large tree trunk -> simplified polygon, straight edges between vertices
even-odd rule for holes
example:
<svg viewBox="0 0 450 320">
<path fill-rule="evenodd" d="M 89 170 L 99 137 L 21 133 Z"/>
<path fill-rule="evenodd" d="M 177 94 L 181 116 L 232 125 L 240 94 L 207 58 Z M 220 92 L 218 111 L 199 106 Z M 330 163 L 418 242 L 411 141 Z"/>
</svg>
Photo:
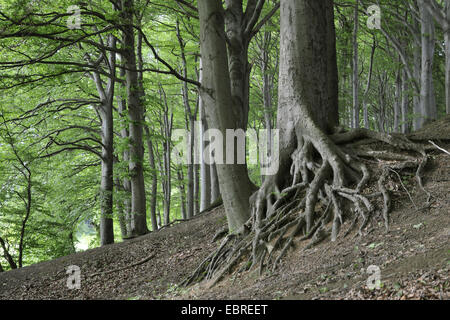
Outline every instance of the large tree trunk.
<svg viewBox="0 0 450 320">
<path fill-rule="evenodd" d="M 226 34 L 230 40 L 228 44 L 228 62 L 231 85 L 231 94 L 234 100 L 234 103 L 238 105 L 239 117 L 238 127 L 244 130 L 247 130 L 249 107 L 249 87 L 251 67 L 248 61 L 248 52 L 249 40 L 244 33 L 243 26 L 245 26 L 242 0 L 226 0 L 227 13 L 225 16 Z"/>
<path fill-rule="evenodd" d="M 295 150 L 302 150 L 305 144 L 312 144 L 321 155 L 324 161 L 329 161 L 335 172 L 334 181 L 337 186 L 344 183 L 333 153 L 334 146 L 327 137 L 327 133 L 331 133 L 338 124 L 338 113 L 337 88 L 338 82 L 333 11 L 333 1 L 295 0 L 283 0 L 281 4 L 280 74 L 279 83 L 280 88 L 279 93 L 278 127 L 280 131 L 280 170 L 286 170 L 290 168 L 291 156 Z M 308 213 L 306 229 L 310 231 L 312 220 Z M 278 180 L 284 176 L 282 171 L 277 174 Z M 277 181 L 277 185 L 282 186 L 281 181 Z M 305 75 L 308 75 L 308 81 L 305 81 Z M 308 201 L 315 201 L 314 196 Z"/>
<path fill-rule="evenodd" d="M 201 91 L 203 101 L 208 106 L 205 111 L 209 128 L 219 129 L 225 139 L 227 129 L 235 130 L 242 127 L 241 118 L 241 105 L 233 99 L 231 90 L 226 43 L 223 36 L 224 28 L 224 10 L 220 0 L 199 1 L 199 11 L 201 35 L 201 48 L 203 68 L 203 79 Z M 216 164 L 221 193 L 227 215 L 228 224 L 231 231 L 237 231 L 250 217 L 249 199 L 255 188 L 249 179 L 246 165 Z M 224 155 L 227 152 L 224 147 Z"/>
<path fill-rule="evenodd" d="M 146 220 L 146 199 L 144 178 L 143 171 L 144 150 L 143 143 L 143 108 L 140 99 L 140 93 L 135 50 L 135 34 L 133 24 L 133 13 L 134 7 L 133 0 L 123 0 L 123 17 L 126 23 L 123 27 L 123 54 L 126 77 L 127 95 L 128 114 L 130 122 L 129 127 L 130 153 L 129 166 L 131 179 L 131 200 L 132 222 L 131 231 L 133 235 L 142 235 L 148 232 Z"/>
<path fill-rule="evenodd" d="M 285 90 L 280 90 L 279 99 L 278 126 L 281 130 L 283 142 L 293 139 L 286 132 L 293 133 L 294 128 L 288 128 L 293 124 L 299 125 L 305 121 L 305 127 L 313 123 L 325 133 L 331 133 L 338 124 L 337 77 L 335 42 L 329 41 L 335 37 L 333 25 L 329 24 L 332 6 L 332 1 L 286 0 L 281 4 L 281 36 L 280 45 L 281 49 L 280 62 L 280 87 Z M 301 81 L 307 73 L 311 79 L 308 81 Z M 317 26 L 317 30 L 311 30 L 312 25 Z M 295 119 L 294 123 L 289 123 L 291 119 Z"/>
<path fill-rule="evenodd" d="M 445 0 L 442 7 L 437 0 L 427 0 L 429 1 L 424 1 L 420 4 L 424 5 L 429 12 L 436 20 L 442 29 L 444 34 L 445 65 L 445 89 L 446 109 L 446 113 L 450 115 L 450 27 L 450 1 Z"/>
</svg>

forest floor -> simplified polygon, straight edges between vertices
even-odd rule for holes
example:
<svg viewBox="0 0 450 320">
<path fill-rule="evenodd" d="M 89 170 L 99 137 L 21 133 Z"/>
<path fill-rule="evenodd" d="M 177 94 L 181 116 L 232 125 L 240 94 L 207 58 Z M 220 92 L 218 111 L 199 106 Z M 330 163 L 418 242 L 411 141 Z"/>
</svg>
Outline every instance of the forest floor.
<svg viewBox="0 0 450 320">
<path fill-rule="evenodd" d="M 295 250 L 291 249 L 275 272 L 264 272 L 260 278 L 257 271 L 250 271 L 234 276 L 228 276 L 211 289 L 206 282 L 186 288 L 178 286 L 220 243 L 211 241 L 216 231 L 227 224 L 223 207 L 216 208 L 193 219 L 132 240 L 86 251 L 0 274 L 0 299 L 241 299 L 450 299 L 450 157 L 436 149 L 431 155 L 424 179 L 426 189 L 432 194 L 433 200 L 429 209 L 417 210 L 425 201 L 425 197 L 412 178 L 403 182 L 413 197 L 414 205 L 399 182 L 391 179 L 389 188 L 393 196 L 393 207 L 389 233 L 385 232 L 381 217 L 369 227 L 370 232 L 362 237 L 351 234 L 345 238 L 339 237 L 336 242 L 325 241 L 310 249 L 302 250 L 307 243 L 296 243 Z M 450 150 L 450 116 L 409 137 L 416 140 L 432 139 L 446 150 Z M 81 270 L 81 290 L 68 290 L 66 268 L 71 265 L 78 265 Z M 381 273 L 381 283 L 378 289 L 370 290 L 366 284 L 370 275 L 366 271 L 370 265 L 378 266 Z"/>
</svg>

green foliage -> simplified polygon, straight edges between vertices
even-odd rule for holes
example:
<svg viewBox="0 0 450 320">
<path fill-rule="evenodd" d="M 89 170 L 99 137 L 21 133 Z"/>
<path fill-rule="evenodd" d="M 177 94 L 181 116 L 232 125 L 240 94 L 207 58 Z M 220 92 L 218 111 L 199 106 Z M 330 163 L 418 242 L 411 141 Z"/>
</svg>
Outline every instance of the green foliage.
<svg viewBox="0 0 450 320">
<path fill-rule="evenodd" d="M 100 96 L 92 77 L 94 69 L 99 73 L 102 82 L 106 83 L 110 74 L 103 57 L 108 55 L 106 44 L 108 35 L 117 36 L 119 52 L 122 48 L 123 15 L 107 1 L 76 2 L 69 0 L 50 1 L 0 0 L 0 234 L 14 259 L 18 259 L 22 230 L 24 265 L 54 258 L 99 245 L 101 123 L 99 115 Z M 134 11 L 135 29 L 140 27 L 145 37 L 142 42 L 143 84 L 145 95 L 141 97 L 144 116 L 143 122 L 150 130 L 143 138 L 152 141 L 156 168 L 150 168 L 147 153 L 143 162 L 147 199 L 151 197 L 151 177 L 158 177 L 157 212 L 164 212 L 162 184 L 169 179 L 163 169 L 164 145 L 167 139 L 164 123 L 164 111 L 173 119 L 173 129 L 191 129 L 182 95 L 183 82 L 171 75 L 161 58 L 178 73 L 183 74 L 182 53 L 176 31 L 178 21 L 187 65 L 186 78 L 198 81 L 200 68 L 199 23 L 193 10 L 188 16 L 176 2 L 136 0 Z M 364 95 L 368 76 L 372 44 L 376 45 L 372 83 L 367 93 L 370 129 L 393 131 L 393 106 L 396 98 L 394 89 L 397 75 L 404 67 L 391 43 L 380 30 L 371 30 L 366 27 L 367 15 L 362 13 L 359 18 L 360 29 L 357 38 L 359 61 L 360 98 Z M 257 130 L 276 126 L 277 115 L 280 14 L 275 14 L 259 31 L 249 44 L 248 60 L 251 64 L 248 127 Z M 345 128 L 351 126 L 352 79 L 353 6 L 357 1 L 349 0 L 335 5 L 336 44 L 340 79 L 339 100 L 341 122 Z M 134 142 L 120 133 L 129 128 L 128 112 L 118 113 L 118 101 L 127 97 L 126 80 L 117 67 L 114 104 L 114 218 L 116 223 L 120 214 L 118 204 L 130 198 L 130 192 L 123 189 L 123 181 L 130 178 L 129 163 L 124 160 L 124 154 Z M 412 60 L 416 40 L 405 25 L 417 26 L 408 4 L 384 0 L 379 2 L 383 13 L 382 25 L 385 31 L 403 44 L 408 59 Z M 171 220 L 181 218 L 183 188 L 187 182 L 187 167 L 176 165 L 173 158 L 170 164 L 171 180 Z M 444 100 L 444 51 L 437 45 L 434 67 L 434 80 L 437 102 Z M 82 8 L 82 29 L 67 29 L 67 8 L 77 2 Z M 196 109 L 199 99 L 196 85 L 187 84 L 191 110 Z M 259 164 L 251 164 L 248 169 L 251 180 L 258 186 L 262 183 Z M 276 1 L 266 1 L 262 13 L 262 18 L 272 10 Z M 416 96 L 414 81 L 410 81 L 407 93 L 410 101 Z M 27 219 L 27 187 L 31 185 L 30 215 Z M 416 117 L 410 105 L 406 120 L 410 125 Z M 120 239 L 120 224 L 114 223 L 115 238 Z M 360 1 L 362 12 L 372 3 Z M 444 105 L 439 103 L 438 115 L 444 114 Z M 437 28 L 437 39 L 443 39 L 442 29 Z M 9 268 L 1 253 L 0 264 Z M 118 53 L 116 57 L 119 66 L 124 61 Z M 386 123 L 380 123 L 380 115 L 385 115 Z M 156 57 L 147 42 L 154 48 L 160 59 Z M 184 178 L 178 180 L 178 169 Z M 269 99 L 264 99 L 265 88 Z M 176 141 L 170 141 L 171 150 Z M 406 21 L 398 21 L 401 15 Z"/>
</svg>

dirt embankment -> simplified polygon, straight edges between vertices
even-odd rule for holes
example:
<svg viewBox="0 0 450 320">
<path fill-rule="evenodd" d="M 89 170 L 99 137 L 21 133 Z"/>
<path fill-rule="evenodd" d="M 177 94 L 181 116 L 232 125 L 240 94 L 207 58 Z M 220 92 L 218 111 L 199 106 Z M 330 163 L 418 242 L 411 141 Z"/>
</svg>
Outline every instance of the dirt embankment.
<svg viewBox="0 0 450 320">
<path fill-rule="evenodd" d="M 390 232 L 385 234 L 381 217 L 373 222 L 368 233 L 362 237 L 350 235 L 333 243 L 326 241 L 311 249 L 304 250 L 305 243 L 298 243 L 283 260 L 280 267 L 274 272 L 265 272 L 261 278 L 253 271 L 226 278 L 213 288 L 201 284 L 188 288 L 182 288 L 177 285 L 211 252 L 216 248 L 219 242 L 211 242 L 215 232 L 226 224 L 223 207 L 216 208 L 191 220 L 133 240 L 87 251 L 0 274 L 0 299 L 328 299 L 450 299 L 450 157 L 437 150 L 432 152 L 424 180 L 426 189 L 434 196 L 430 208 L 419 210 L 426 197 L 410 178 L 402 182 L 411 193 L 412 202 L 400 182 L 393 181 L 389 187 L 393 196 Z M 78 265 L 81 270 L 81 290 L 68 290 L 66 268 L 71 265 Z M 433 124 L 440 136 L 434 137 L 433 141 L 449 150 L 450 126 L 449 122 L 442 128 L 441 122 Z M 377 289 L 368 289 L 369 265 L 378 268 L 381 278 Z M 413 138 L 420 140 L 424 139 L 419 131 Z"/>
</svg>

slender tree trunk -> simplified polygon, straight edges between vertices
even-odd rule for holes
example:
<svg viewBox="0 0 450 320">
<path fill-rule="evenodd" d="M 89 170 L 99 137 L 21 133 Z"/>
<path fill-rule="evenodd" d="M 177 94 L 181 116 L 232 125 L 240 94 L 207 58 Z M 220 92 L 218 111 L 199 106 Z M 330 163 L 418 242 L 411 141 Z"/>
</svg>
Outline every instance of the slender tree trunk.
<svg viewBox="0 0 450 320">
<path fill-rule="evenodd" d="M 353 43 L 353 52 L 352 73 L 353 87 L 352 85 L 353 91 L 353 121 L 354 128 L 360 128 L 360 117 L 359 112 L 360 114 L 359 97 L 359 77 L 358 58 L 359 60 L 358 51 L 358 40 L 357 42 L 358 37 L 359 17 L 358 11 L 359 9 L 358 1 L 356 1 L 354 12 L 354 20 Z"/>
<path fill-rule="evenodd" d="M 186 197 L 185 186 L 184 177 L 183 173 L 182 168 L 178 168 L 177 172 L 177 176 L 179 181 L 180 197 L 181 203 L 181 207 L 182 219 L 188 219 L 188 217 L 186 207 Z"/>
<path fill-rule="evenodd" d="M 363 103 L 364 123 L 364 127 L 367 129 L 371 128 L 370 127 L 369 118 L 368 105 L 367 101 L 369 92 L 371 85 L 373 72 L 373 68 L 374 58 L 376 47 L 376 42 L 375 38 L 374 38 L 371 52 L 369 70 L 367 83 L 365 91 L 363 97 Z"/>
<path fill-rule="evenodd" d="M 409 113 L 409 86 L 407 72 L 403 69 L 401 80 L 402 101 L 401 102 L 401 117 L 402 123 L 401 127 L 404 134 L 409 133 L 410 129 L 409 128 L 409 121 L 408 117 Z"/>
<path fill-rule="evenodd" d="M 169 109 L 166 93 L 160 84 L 160 93 L 164 108 L 163 113 L 163 117 L 162 136 L 164 137 L 163 152 L 163 165 L 162 178 L 164 197 L 164 214 L 163 212 L 164 225 L 168 225 L 170 222 L 171 193 L 172 186 L 171 165 L 171 142 L 173 123 L 173 113 Z"/>
<path fill-rule="evenodd" d="M 401 81 L 401 72 L 400 69 L 397 73 L 395 89 L 394 100 L 394 120 L 393 131 L 396 133 L 400 133 L 400 129 L 401 115 L 402 117 L 401 110 L 402 93 L 401 88 L 402 90 Z"/>
<path fill-rule="evenodd" d="M 142 235 L 148 232 L 146 220 L 146 199 L 143 169 L 143 108 L 140 99 L 140 91 L 136 60 L 135 45 L 135 35 L 133 23 L 134 0 L 123 0 L 123 17 L 126 22 L 123 28 L 123 54 L 126 77 L 128 114 L 130 122 L 129 127 L 130 151 L 129 167 L 131 179 L 131 199 L 132 223 L 132 235 Z"/>
<path fill-rule="evenodd" d="M 103 105 L 100 112 L 102 115 L 102 147 L 101 174 L 101 194 L 100 198 L 101 203 L 100 236 L 102 246 L 109 244 L 114 243 L 113 216 L 113 157 L 113 126 L 112 103 L 111 99 L 107 104 Z"/>
<path fill-rule="evenodd" d="M 8 263 L 11 269 L 17 269 L 17 265 L 9 251 L 3 238 L 0 237 L 0 245 L 3 251 L 3 255 L 5 259 Z"/>
<path fill-rule="evenodd" d="M 117 216 L 119 223 L 121 234 L 121 236 L 122 240 L 128 237 L 128 230 L 126 221 L 127 215 L 127 213 L 124 207 L 124 203 L 120 197 L 116 197 L 116 200 Z M 123 185 L 120 179 L 116 178 L 115 180 L 116 190 L 122 194 L 124 190 Z"/>
<path fill-rule="evenodd" d="M 433 65 L 435 49 L 435 30 L 433 18 L 429 12 L 425 7 L 424 2 L 426 0 L 418 0 L 420 13 L 421 23 L 422 58 L 421 65 L 421 75 L 420 107 L 421 115 L 419 125 L 421 128 L 427 121 L 436 119 L 437 115 L 437 111 L 435 102 L 433 80 Z"/>
<path fill-rule="evenodd" d="M 269 160 L 272 155 L 272 134 L 273 124 L 272 126 L 273 118 L 272 103 L 273 81 L 273 77 L 270 73 L 270 45 L 272 41 L 271 32 L 267 31 L 264 33 L 262 42 L 260 50 L 261 50 L 261 64 L 260 68 L 263 75 L 262 94 L 263 95 L 264 115 L 264 126 L 267 131 L 266 156 Z M 264 176 L 261 176 L 262 181 L 264 180 Z M 259 155 L 259 148 L 258 152 Z"/>
<path fill-rule="evenodd" d="M 108 80 L 106 88 L 104 88 L 102 81 L 98 72 L 93 72 L 93 77 L 101 102 L 97 110 L 101 120 L 101 135 L 102 145 L 101 168 L 100 203 L 101 214 L 100 221 L 100 242 L 102 246 L 109 244 L 114 243 L 113 214 L 113 199 L 114 177 L 113 173 L 114 155 L 114 136 L 113 107 L 116 67 L 116 53 L 110 53 L 107 63 L 109 70 L 110 76 Z M 116 46 L 116 38 L 112 35 L 108 35 L 108 45 L 114 49 Z"/>
<path fill-rule="evenodd" d="M 189 130 L 188 158 L 187 171 L 187 198 L 186 202 L 187 206 L 187 219 L 191 219 L 194 215 L 195 209 L 195 192 L 194 188 L 195 172 L 194 151 L 195 145 L 195 123 L 197 110 L 193 111 L 191 108 L 189 98 L 189 92 L 187 82 L 183 81 L 182 84 L 182 94 L 186 117 L 186 130 Z M 181 58 L 183 69 L 183 76 L 187 77 L 188 74 L 187 65 L 185 54 L 185 44 L 180 32 L 179 22 L 177 19 L 177 36 L 181 52 Z"/>
<path fill-rule="evenodd" d="M 413 97 L 413 108 L 414 116 L 413 125 L 413 129 L 416 130 L 420 129 L 422 127 L 421 114 L 421 107 L 420 86 L 419 88 L 419 92 L 415 92 L 415 93 Z M 415 43 L 413 51 L 414 69 L 414 78 L 417 79 L 421 79 L 421 47 Z"/>
<path fill-rule="evenodd" d="M 200 189 L 200 211 L 204 211 L 211 203 L 211 176 L 210 169 L 211 171 L 211 166 L 205 162 L 205 150 L 207 143 L 203 138 L 204 134 L 207 130 L 207 126 L 205 113 L 203 100 L 200 94 L 199 99 L 200 126 L 200 137 L 199 141 L 200 145 L 200 178 L 201 184 Z M 202 83 L 202 72 L 203 74 L 202 65 L 202 60 L 200 60 L 199 82 Z"/>
<path fill-rule="evenodd" d="M 123 179 L 122 183 L 124 195 L 123 206 L 125 220 L 126 232 L 126 237 L 130 236 L 131 230 L 131 184 L 127 174 Z M 126 116 L 126 101 L 122 96 L 117 96 L 118 106 L 118 110 L 121 121 L 121 126 L 120 135 L 123 140 L 128 140 L 129 136 L 128 126 Z M 126 147 L 122 154 L 123 157 L 122 162 L 129 164 L 129 149 L 130 148 Z M 121 67 L 120 74 L 121 79 L 123 79 L 125 75 L 125 70 Z M 121 91 L 125 89 L 123 85 L 120 85 Z"/>
<path fill-rule="evenodd" d="M 152 227 L 152 231 L 158 231 L 158 225 L 156 216 L 157 196 L 158 181 L 157 172 L 153 147 L 150 131 L 146 124 L 144 128 L 147 136 L 147 146 L 149 158 L 149 163 L 151 172 L 152 180 L 151 196 L 150 203 L 150 214 Z"/>
<path fill-rule="evenodd" d="M 200 165 L 196 164 L 194 166 L 194 215 L 196 215 L 200 212 L 199 208 L 200 206 L 199 199 L 200 183 L 199 170 L 199 166 Z"/>
</svg>

